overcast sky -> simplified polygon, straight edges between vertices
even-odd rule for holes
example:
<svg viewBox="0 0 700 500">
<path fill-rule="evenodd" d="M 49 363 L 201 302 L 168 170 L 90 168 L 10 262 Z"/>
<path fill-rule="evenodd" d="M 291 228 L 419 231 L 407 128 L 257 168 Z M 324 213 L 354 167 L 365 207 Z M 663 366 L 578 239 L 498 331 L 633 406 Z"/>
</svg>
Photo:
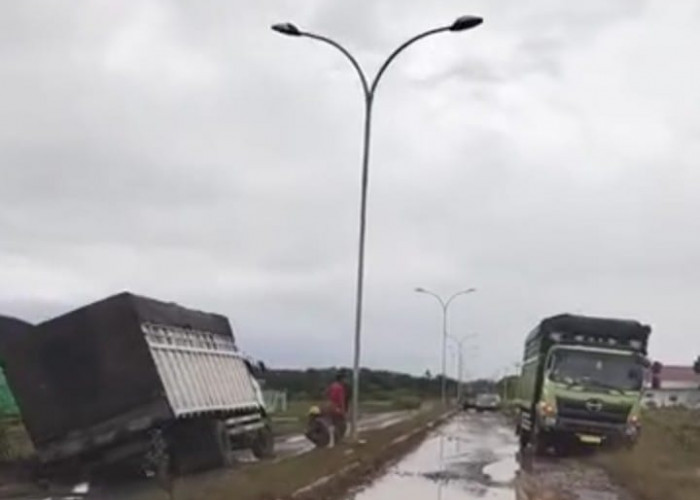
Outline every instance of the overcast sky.
<svg viewBox="0 0 700 500">
<path fill-rule="evenodd" d="M 443 294 L 475 286 L 479 292 L 455 300 L 449 326 L 456 337 L 478 332 L 479 354 L 468 356 L 470 374 L 490 375 L 518 360 L 524 335 L 544 316 L 567 312 L 635 318 L 653 325 L 652 356 L 665 362 L 688 363 L 700 352 L 697 311 L 700 306 L 700 57 L 700 5 L 696 0 L 482 1 L 329 0 L 202 1 L 19 1 L 0 5 L 0 312 L 36 321 L 124 289 L 228 315 L 237 330 L 240 347 L 278 367 L 351 363 L 363 104 L 357 78 L 340 54 L 312 40 L 282 37 L 269 30 L 272 22 L 288 20 L 344 43 L 371 73 L 394 47 L 412 35 L 469 13 L 484 16 L 484 25 L 470 32 L 435 36 L 411 47 L 388 71 L 376 99 L 371 169 L 363 365 L 415 372 L 439 369 L 440 313 L 436 300 L 412 292 L 419 285 Z"/>
</svg>

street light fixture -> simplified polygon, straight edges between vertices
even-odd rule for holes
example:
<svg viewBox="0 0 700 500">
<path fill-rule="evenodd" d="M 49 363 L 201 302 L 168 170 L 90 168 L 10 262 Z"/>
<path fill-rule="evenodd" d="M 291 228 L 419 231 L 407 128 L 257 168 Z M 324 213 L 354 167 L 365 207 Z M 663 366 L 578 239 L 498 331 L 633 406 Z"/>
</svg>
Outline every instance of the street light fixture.
<svg viewBox="0 0 700 500">
<path fill-rule="evenodd" d="M 294 36 L 301 36 L 302 32 L 292 23 L 287 22 L 285 23 L 279 23 L 272 25 L 271 29 L 277 32 L 285 35 Z"/>
<path fill-rule="evenodd" d="M 421 287 L 417 287 L 414 292 L 427 294 L 436 298 L 442 307 L 443 317 L 443 323 L 442 356 L 442 377 L 441 398 L 443 406 L 447 406 L 446 383 L 446 354 L 448 333 L 447 322 L 447 313 L 449 305 L 458 296 L 476 292 L 476 288 L 471 288 L 455 293 L 445 301 L 437 294 Z"/>
<path fill-rule="evenodd" d="M 372 108 L 377 87 L 384 73 L 393 60 L 406 48 L 419 40 L 432 35 L 444 32 L 461 32 L 475 27 L 484 22 L 482 18 L 474 16 L 461 16 L 450 25 L 441 27 L 423 32 L 409 39 L 394 50 L 382 64 L 370 83 L 364 71 L 356 59 L 347 49 L 337 42 L 327 37 L 300 30 L 297 26 L 291 23 L 280 23 L 272 25 L 271 29 L 286 36 L 307 37 L 330 45 L 341 52 L 350 61 L 358 76 L 362 85 L 365 107 L 365 113 L 363 143 L 362 170 L 358 251 L 357 280 L 355 306 L 355 336 L 354 340 L 352 412 L 351 417 L 352 438 L 357 439 L 357 428 L 359 397 L 359 370 L 361 343 L 362 309 L 363 301 L 365 234 L 367 211 L 367 199 Z"/>
<path fill-rule="evenodd" d="M 449 28 L 450 31 L 457 32 L 467 30 L 478 26 L 483 23 L 483 19 L 481 17 L 466 15 L 457 18 Z"/>
</svg>

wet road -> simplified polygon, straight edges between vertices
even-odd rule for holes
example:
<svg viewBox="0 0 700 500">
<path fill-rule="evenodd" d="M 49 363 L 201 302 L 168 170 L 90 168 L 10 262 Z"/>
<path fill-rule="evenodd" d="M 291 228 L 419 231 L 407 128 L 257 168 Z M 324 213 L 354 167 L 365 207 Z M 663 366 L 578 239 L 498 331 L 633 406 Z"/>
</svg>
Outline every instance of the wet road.
<svg viewBox="0 0 700 500">
<path fill-rule="evenodd" d="M 348 496 L 343 500 L 389 500 L 398 498 L 410 500 L 633 500 L 626 492 L 614 485 L 605 472 L 580 457 L 559 458 L 549 457 L 534 459 L 528 452 L 519 460 L 517 441 L 512 428 L 504 417 L 499 414 L 461 413 L 429 435 L 419 447 L 398 462 L 372 483 Z M 50 500 L 128 498 L 130 489 L 119 488 L 119 492 L 97 485 L 84 484 L 70 493 L 70 486 L 63 495 L 47 493 L 23 496 L 22 499 Z M 363 428 L 375 428 L 389 426 L 408 417 L 411 412 L 377 415 L 364 421 Z M 281 441 L 280 459 L 290 458 L 305 452 L 309 449 L 304 441 L 291 437 Z M 138 488 L 155 488 L 154 483 L 139 483 Z"/>
<path fill-rule="evenodd" d="M 517 442 L 512 429 L 506 425 L 505 419 L 499 415 L 473 414 L 464 413 L 459 415 L 429 436 L 417 449 L 388 470 L 386 474 L 362 490 L 353 494 L 347 500 L 383 500 L 397 498 L 409 500 L 427 500 L 431 499 L 448 500 L 516 500 L 515 486 L 516 472 L 519 466 L 516 460 Z"/>
<path fill-rule="evenodd" d="M 128 497 L 128 493 L 121 493 L 122 488 L 125 492 L 138 491 L 142 489 L 156 488 L 153 482 L 145 482 L 141 479 L 131 479 L 133 480 L 124 479 L 124 487 L 116 487 L 112 485 L 83 483 L 66 485 L 53 484 L 49 486 L 54 492 L 40 492 L 8 494 L 6 496 L 0 484 L 0 499 L 9 498 L 16 500 L 64 500 L 101 499 L 107 497 Z M 276 460 L 288 459 L 308 452 L 315 447 L 302 434 L 285 436 L 276 439 L 275 446 Z M 382 429 L 405 420 L 415 415 L 417 411 L 395 411 L 364 415 L 360 421 L 360 430 Z M 242 450 L 235 453 L 235 458 L 242 463 L 257 461 L 249 450 Z M 17 491 L 36 490 L 35 485 L 25 485 Z"/>
<path fill-rule="evenodd" d="M 314 445 L 302 434 L 294 434 L 287 436 L 281 436 L 275 439 L 275 452 L 276 460 L 282 460 L 300 455 L 308 452 L 314 449 Z M 405 420 L 415 415 L 418 411 L 396 411 L 366 415 L 361 417 L 359 424 L 359 431 L 382 429 Z M 235 457 L 238 462 L 245 463 L 253 462 L 257 460 L 249 450 L 240 450 L 235 452 Z"/>
<path fill-rule="evenodd" d="M 605 472 L 580 456 L 562 457 L 533 457 L 529 450 L 520 455 L 512 427 L 504 417 L 498 414 L 482 414 L 462 413 L 433 433 L 413 452 L 405 457 L 374 482 L 346 498 L 346 500 L 387 500 L 396 498 L 414 500 L 633 500 L 629 494 L 613 483 Z"/>
</svg>

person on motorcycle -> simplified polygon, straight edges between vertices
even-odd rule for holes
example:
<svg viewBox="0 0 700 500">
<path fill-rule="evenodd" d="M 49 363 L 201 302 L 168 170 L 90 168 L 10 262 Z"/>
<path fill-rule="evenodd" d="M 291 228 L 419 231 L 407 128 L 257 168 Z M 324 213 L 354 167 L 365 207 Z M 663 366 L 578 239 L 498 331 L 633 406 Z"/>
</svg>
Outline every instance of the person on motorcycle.
<svg viewBox="0 0 700 500">
<path fill-rule="evenodd" d="M 305 433 L 306 437 L 318 447 L 325 447 L 329 445 L 330 441 L 330 433 L 328 427 L 324 421 L 324 417 L 320 408 L 314 405 L 309 408 L 308 415 L 307 428 Z"/>
</svg>

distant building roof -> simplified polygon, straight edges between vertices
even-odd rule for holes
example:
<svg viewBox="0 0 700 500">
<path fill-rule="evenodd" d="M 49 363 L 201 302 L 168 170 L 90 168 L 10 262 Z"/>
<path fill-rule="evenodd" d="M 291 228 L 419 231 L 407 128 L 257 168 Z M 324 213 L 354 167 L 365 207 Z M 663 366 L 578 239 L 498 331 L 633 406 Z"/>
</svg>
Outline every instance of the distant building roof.
<svg viewBox="0 0 700 500">
<path fill-rule="evenodd" d="M 693 386 L 700 387 L 700 375 L 695 373 L 692 366 L 667 365 L 663 365 L 660 374 L 660 379 L 661 387 L 676 386 L 680 385 L 685 386 Z M 649 385 L 651 381 L 651 373 L 649 370 L 646 375 L 646 380 Z"/>
</svg>

